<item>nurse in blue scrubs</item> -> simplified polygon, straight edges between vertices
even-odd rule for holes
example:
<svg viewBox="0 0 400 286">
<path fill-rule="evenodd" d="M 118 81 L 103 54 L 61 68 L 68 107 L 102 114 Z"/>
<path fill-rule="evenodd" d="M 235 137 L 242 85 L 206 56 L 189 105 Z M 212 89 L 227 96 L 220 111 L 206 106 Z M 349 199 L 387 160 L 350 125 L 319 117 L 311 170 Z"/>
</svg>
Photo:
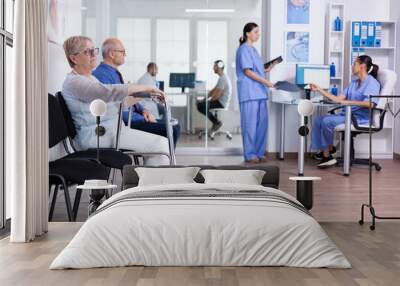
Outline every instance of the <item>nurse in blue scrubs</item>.
<svg viewBox="0 0 400 286">
<path fill-rule="evenodd" d="M 380 94 L 380 84 L 377 79 L 379 67 L 373 63 L 371 58 L 365 54 L 357 58 L 353 64 L 352 69 L 352 73 L 356 77 L 344 91 L 341 95 L 335 96 L 322 89 L 314 84 L 311 85 L 311 89 L 320 93 L 330 100 L 345 105 L 352 105 L 352 113 L 356 118 L 359 124 L 369 124 L 369 96 L 375 96 Z M 325 168 L 336 164 L 336 159 L 332 156 L 336 151 L 333 145 L 335 126 L 345 123 L 345 110 L 343 109 L 339 114 L 322 116 L 317 118 L 314 122 L 312 130 L 312 149 L 320 151 L 314 155 L 315 159 L 320 161 L 318 168 Z M 378 103 L 379 98 L 372 98 L 373 106 Z"/>
<path fill-rule="evenodd" d="M 241 125 L 244 155 L 245 161 L 249 163 L 257 163 L 266 161 L 266 148 L 267 142 L 268 120 L 267 100 L 269 88 L 274 85 L 265 78 L 265 73 L 270 70 L 264 70 L 264 64 L 258 52 L 253 44 L 260 38 L 260 31 L 258 25 L 254 23 L 247 23 L 243 30 L 243 35 L 240 39 L 240 45 L 236 53 L 236 64 L 237 86 L 240 107 L 241 119 Z"/>
</svg>

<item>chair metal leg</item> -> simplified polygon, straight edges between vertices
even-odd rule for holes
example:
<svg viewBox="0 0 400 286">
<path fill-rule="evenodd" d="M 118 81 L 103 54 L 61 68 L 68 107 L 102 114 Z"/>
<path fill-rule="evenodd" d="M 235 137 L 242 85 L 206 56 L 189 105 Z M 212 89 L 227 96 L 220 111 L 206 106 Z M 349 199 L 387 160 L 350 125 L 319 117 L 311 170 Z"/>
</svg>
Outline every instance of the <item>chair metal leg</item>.
<svg viewBox="0 0 400 286">
<path fill-rule="evenodd" d="M 111 184 L 113 184 L 115 179 L 115 168 L 112 168 L 111 171 L 112 175 L 111 173 Z"/>
<path fill-rule="evenodd" d="M 54 185 L 55 187 L 53 192 L 53 196 L 51 202 L 49 213 L 48 220 L 51 221 L 52 221 L 54 211 L 57 198 L 58 193 L 59 185 Z M 49 196 L 51 193 L 52 184 L 49 189 Z"/>
<path fill-rule="evenodd" d="M 73 221 L 76 221 L 77 216 L 79 209 L 80 201 L 81 199 L 82 191 L 81 189 L 77 189 L 75 196 L 73 208 Z"/>
<path fill-rule="evenodd" d="M 73 220 L 73 216 L 69 191 L 67 184 L 63 178 L 61 179 L 64 191 L 65 200 L 66 204 L 67 212 L 69 221 L 72 222 Z"/>
<path fill-rule="evenodd" d="M 120 191 L 123 191 L 123 185 L 121 180 Z M 121 177 L 123 181 L 123 170 L 120 170 L 121 174 Z M 113 192 L 113 189 L 111 189 L 111 192 Z"/>
</svg>

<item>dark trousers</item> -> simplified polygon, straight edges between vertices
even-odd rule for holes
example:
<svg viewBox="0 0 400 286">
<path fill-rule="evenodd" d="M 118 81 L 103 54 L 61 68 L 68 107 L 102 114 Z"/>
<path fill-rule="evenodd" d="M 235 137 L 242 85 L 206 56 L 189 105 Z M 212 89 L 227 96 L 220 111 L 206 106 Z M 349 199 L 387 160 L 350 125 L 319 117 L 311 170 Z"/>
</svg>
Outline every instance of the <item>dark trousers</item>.
<svg viewBox="0 0 400 286">
<path fill-rule="evenodd" d="M 220 121 L 214 116 L 214 114 L 209 111 L 216 108 L 224 108 L 224 107 L 219 101 L 219 100 L 212 101 L 208 101 L 207 106 L 206 105 L 206 101 L 204 100 L 197 102 L 197 107 L 198 111 L 204 115 L 208 114 L 207 115 L 208 119 L 214 124 L 216 124 Z"/>
<path fill-rule="evenodd" d="M 141 120 L 131 120 L 131 124 L 130 126 L 131 128 L 158 135 L 162 136 L 167 137 L 167 132 L 166 125 L 165 121 L 161 120 L 159 120 L 155 123 L 145 122 L 147 121 Z M 180 126 L 181 125 L 177 124 L 172 126 L 173 128 L 173 136 L 174 146 L 176 147 L 177 142 L 180 135 Z M 123 121 L 124 121 L 126 125 L 128 121 L 128 112 L 124 112 L 123 115 Z"/>
</svg>

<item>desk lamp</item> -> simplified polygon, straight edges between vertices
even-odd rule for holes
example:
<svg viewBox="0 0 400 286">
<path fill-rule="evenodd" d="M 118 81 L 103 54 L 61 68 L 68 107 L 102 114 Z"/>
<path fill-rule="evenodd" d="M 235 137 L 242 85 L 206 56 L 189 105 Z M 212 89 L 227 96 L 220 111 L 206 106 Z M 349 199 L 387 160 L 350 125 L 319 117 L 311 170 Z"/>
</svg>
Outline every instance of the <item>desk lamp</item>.
<svg viewBox="0 0 400 286">
<path fill-rule="evenodd" d="M 299 104 L 298 105 L 298 112 L 301 118 L 301 123 L 298 132 L 300 136 L 299 152 L 298 157 L 299 155 L 298 166 L 298 172 L 299 176 L 303 176 L 304 174 L 304 156 L 306 145 L 305 139 L 309 133 L 309 129 L 307 125 L 308 118 L 307 117 L 312 115 L 314 111 L 314 106 L 311 100 L 306 99 L 304 100 L 300 100 Z"/>
<path fill-rule="evenodd" d="M 100 117 L 104 115 L 106 115 L 105 114 L 107 110 L 107 106 L 105 102 L 100 99 L 96 99 L 91 102 L 90 107 L 90 111 L 92 115 L 96 117 L 96 122 L 97 126 L 95 132 L 97 136 L 97 161 L 100 162 L 99 145 L 99 137 L 104 135 L 105 133 L 105 128 L 102 126 L 100 126 Z"/>
</svg>

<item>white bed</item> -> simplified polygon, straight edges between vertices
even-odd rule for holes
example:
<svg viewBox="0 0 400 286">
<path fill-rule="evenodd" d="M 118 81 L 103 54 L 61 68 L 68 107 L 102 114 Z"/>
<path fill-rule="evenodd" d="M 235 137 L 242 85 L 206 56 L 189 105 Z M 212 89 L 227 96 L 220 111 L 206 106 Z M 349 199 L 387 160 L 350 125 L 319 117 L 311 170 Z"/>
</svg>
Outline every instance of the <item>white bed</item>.
<svg viewBox="0 0 400 286">
<path fill-rule="evenodd" d="M 350 264 L 320 226 L 306 210 L 299 207 L 297 201 L 292 197 L 278 190 L 261 186 L 230 184 L 200 184 L 194 183 L 160 186 L 135 187 L 117 194 L 106 201 L 99 207 L 98 211 L 87 220 L 73 239 L 51 264 L 50 269 L 108 267 L 135 265 L 156 266 L 277 266 L 351 268 Z M 223 196 L 215 195 L 216 192 L 228 194 Z M 196 192 L 201 196 L 190 196 Z M 165 196 L 168 192 L 176 195 Z M 153 197 L 156 193 L 163 197 Z"/>
</svg>

